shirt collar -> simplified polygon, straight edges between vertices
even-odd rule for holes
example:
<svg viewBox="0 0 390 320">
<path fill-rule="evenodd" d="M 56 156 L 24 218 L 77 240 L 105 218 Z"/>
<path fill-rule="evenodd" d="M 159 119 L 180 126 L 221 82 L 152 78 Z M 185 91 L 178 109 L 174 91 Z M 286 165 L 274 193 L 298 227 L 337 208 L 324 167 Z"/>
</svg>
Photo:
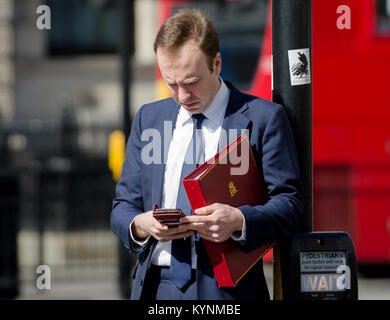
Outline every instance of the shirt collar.
<svg viewBox="0 0 390 320">
<path fill-rule="evenodd" d="M 218 125 L 222 123 L 223 117 L 224 117 L 228 102 L 230 93 L 230 91 L 221 77 L 219 77 L 221 83 L 219 88 L 210 105 L 203 114 L 206 118 L 218 124 Z M 182 106 L 180 110 L 181 115 L 184 122 L 190 119 L 192 114 L 184 108 Z"/>
</svg>

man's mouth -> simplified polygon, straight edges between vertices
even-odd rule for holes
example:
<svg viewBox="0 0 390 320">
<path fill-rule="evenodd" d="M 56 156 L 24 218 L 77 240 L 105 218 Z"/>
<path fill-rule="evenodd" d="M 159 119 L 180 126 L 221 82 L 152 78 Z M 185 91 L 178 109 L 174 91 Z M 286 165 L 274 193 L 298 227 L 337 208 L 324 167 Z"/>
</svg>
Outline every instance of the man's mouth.
<svg viewBox="0 0 390 320">
<path fill-rule="evenodd" d="M 186 109 L 190 109 L 196 106 L 197 104 L 197 102 L 193 102 L 191 103 L 182 103 L 182 106 L 186 108 Z"/>
</svg>

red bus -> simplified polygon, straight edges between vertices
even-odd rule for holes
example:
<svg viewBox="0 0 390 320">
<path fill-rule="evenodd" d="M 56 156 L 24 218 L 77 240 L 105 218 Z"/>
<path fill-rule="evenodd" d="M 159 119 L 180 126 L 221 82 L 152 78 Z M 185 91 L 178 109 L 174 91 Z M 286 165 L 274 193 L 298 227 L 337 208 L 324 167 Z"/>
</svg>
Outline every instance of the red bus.
<svg viewBox="0 0 390 320">
<path fill-rule="evenodd" d="M 312 0 L 312 53 L 313 141 L 313 188 L 314 194 L 313 231 L 346 231 L 354 239 L 359 267 L 390 264 L 390 0 L 385 0 Z M 270 3 L 266 0 L 243 0 L 197 1 L 159 0 L 159 23 L 163 22 L 172 12 L 183 7 L 195 6 L 207 12 L 214 21 L 221 40 L 222 66 L 222 77 L 232 82 L 241 90 L 271 100 L 271 18 Z M 160 97 L 166 97 L 167 93 L 157 69 L 156 75 Z M 269 263 L 273 257 L 269 255 L 264 260 Z"/>
</svg>

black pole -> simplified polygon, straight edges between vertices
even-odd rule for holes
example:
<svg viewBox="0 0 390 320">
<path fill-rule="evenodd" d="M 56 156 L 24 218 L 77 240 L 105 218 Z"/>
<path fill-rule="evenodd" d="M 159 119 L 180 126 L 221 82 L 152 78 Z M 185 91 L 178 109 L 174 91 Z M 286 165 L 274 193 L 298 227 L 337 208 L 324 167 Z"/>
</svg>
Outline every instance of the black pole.
<svg viewBox="0 0 390 320">
<path fill-rule="evenodd" d="M 134 49 L 134 23 L 133 19 L 134 15 L 134 5 L 133 0 L 120 0 L 121 31 L 120 45 L 122 72 L 122 86 L 123 118 L 123 129 L 126 141 L 130 134 L 131 126 L 130 103 L 131 66 L 130 59 Z M 126 299 L 130 298 L 132 282 L 131 274 L 135 264 L 135 259 L 131 257 L 127 248 L 119 241 L 118 247 L 119 261 L 119 287 L 122 298 Z"/>
<path fill-rule="evenodd" d="M 273 65 L 273 90 L 272 95 L 273 101 L 282 104 L 285 108 L 288 114 L 296 140 L 300 163 L 300 171 L 304 189 L 305 201 L 303 228 L 302 232 L 312 232 L 312 214 L 313 210 L 312 197 L 312 116 L 311 52 L 311 0 L 272 0 L 272 43 Z M 305 60 L 308 64 L 305 70 Z"/>
<path fill-rule="evenodd" d="M 130 92 L 131 74 L 131 70 L 130 57 L 132 48 L 132 38 L 133 32 L 132 27 L 133 23 L 132 19 L 133 1 L 131 0 L 121 0 L 121 4 L 120 8 L 122 21 L 121 19 L 121 43 L 120 45 L 121 49 L 122 71 L 122 88 L 123 110 L 123 126 L 126 139 L 127 139 L 130 133 L 131 124 L 130 107 Z"/>
<path fill-rule="evenodd" d="M 272 55 L 273 85 L 272 98 L 274 102 L 282 104 L 286 109 L 293 131 L 298 150 L 300 171 L 304 192 L 304 214 L 301 232 L 312 232 L 313 201 L 312 180 L 313 165 L 312 160 L 312 98 L 311 67 L 311 0 L 272 0 Z M 281 299 L 286 300 L 293 299 L 291 281 L 296 281 L 295 276 L 291 274 L 291 265 L 290 242 L 286 241 L 279 244 L 274 251 L 274 299 Z"/>
</svg>

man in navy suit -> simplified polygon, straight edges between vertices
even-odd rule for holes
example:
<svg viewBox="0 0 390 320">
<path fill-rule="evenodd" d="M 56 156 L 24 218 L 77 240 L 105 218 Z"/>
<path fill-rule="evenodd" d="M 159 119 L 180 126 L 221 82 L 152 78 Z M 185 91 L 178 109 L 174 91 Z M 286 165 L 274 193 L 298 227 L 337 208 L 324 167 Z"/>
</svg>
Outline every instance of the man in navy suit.
<svg viewBox="0 0 390 320">
<path fill-rule="evenodd" d="M 160 29 L 155 39 L 155 51 L 162 76 L 171 94 L 171 98 L 144 105 L 135 116 L 126 150 L 126 156 L 120 180 L 117 185 L 111 218 L 112 229 L 132 254 L 139 254 L 133 282 L 132 299 L 269 299 L 262 262 L 257 263 L 234 288 L 218 288 L 202 239 L 219 242 L 232 238 L 244 252 L 249 252 L 267 243 L 282 240 L 299 231 L 303 213 L 303 198 L 295 143 L 286 113 L 282 106 L 238 91 L 232 84 L 220 78 L 221 62 L 218 36 L 210 19 L 199 10 L 182 10 L 169 18 Z M 266 201 L 264 205 L 235 207 L 217 203 L 201 208 L 193 215 L 183 191 L 181 179 L 197 165 L 189 169 L 188 153 L 195 157 L 194 162 L 201 162 L 210 158 L 228 143 L 241 134 L 246 129 L 258 167 L 262 169 L 262 178 L 266 188 Z M 181 208 L 186 214 L 179 227 L 169 228 L 156 220 L 151 213 L 154 203 L 164 208 Z"/>
</svg>

